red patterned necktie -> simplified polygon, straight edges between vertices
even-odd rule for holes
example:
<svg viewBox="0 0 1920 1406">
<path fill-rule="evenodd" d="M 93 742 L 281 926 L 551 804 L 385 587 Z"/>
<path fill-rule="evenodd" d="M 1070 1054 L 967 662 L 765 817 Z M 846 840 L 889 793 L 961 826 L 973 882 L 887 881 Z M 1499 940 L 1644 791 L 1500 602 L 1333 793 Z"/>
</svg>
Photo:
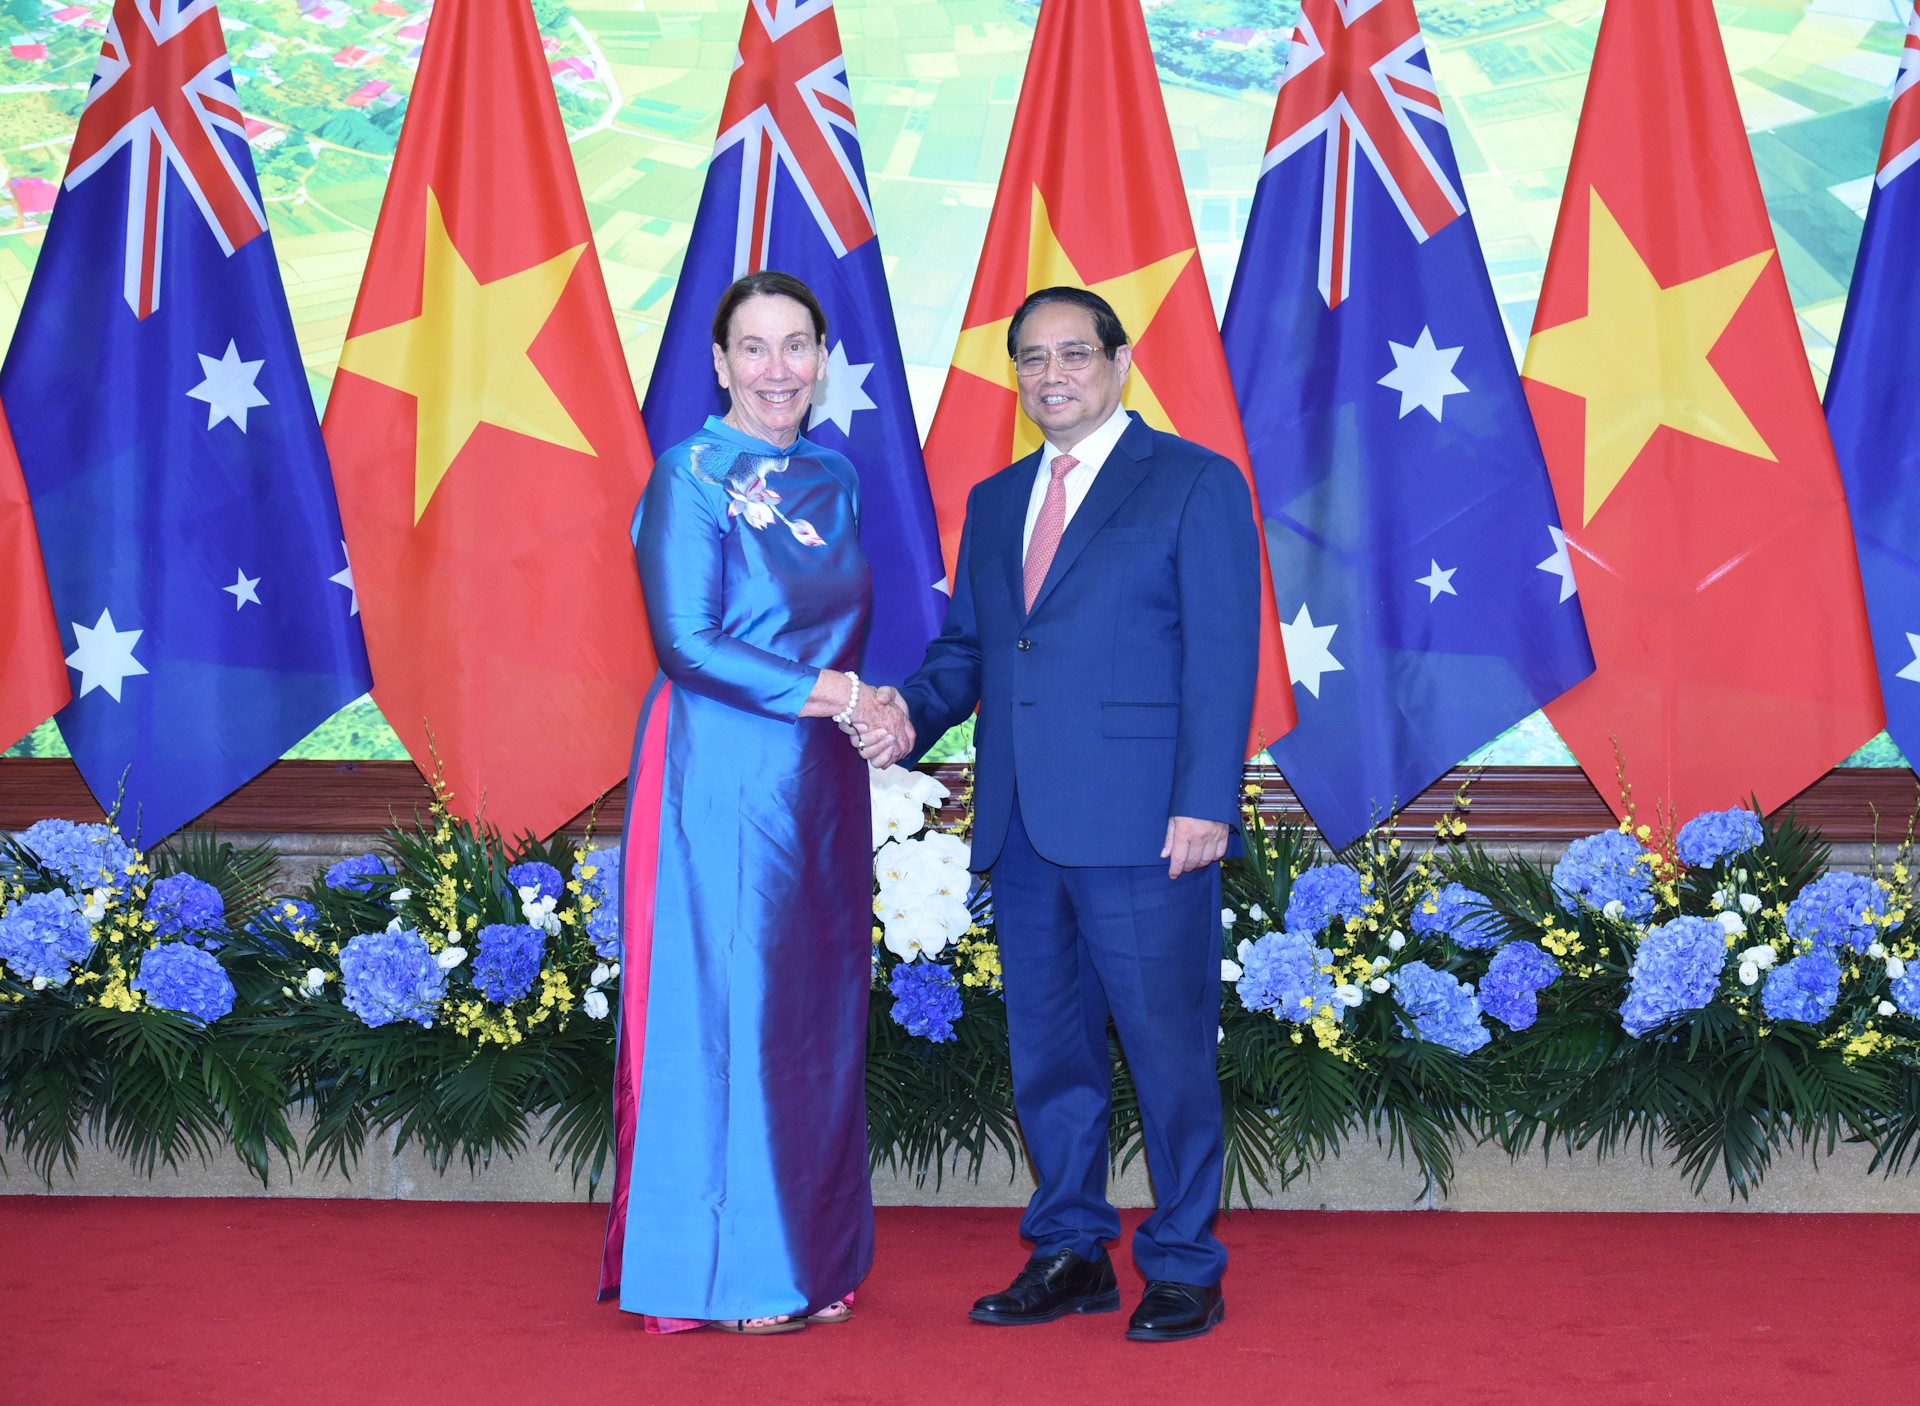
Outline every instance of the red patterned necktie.
<svg viewBox="0 0 1920 1406">
<path fill-rule="evenodd" d="M 1024 566 L 1025 608 L 1030 612 L 1051 564 L 1065 527 L 1066 511 L 1065 476 L 1080 463 L 1070 454 L 1059 454 L 1052 460 L 1051 475 L 1027 550 Z"/>
</svg>

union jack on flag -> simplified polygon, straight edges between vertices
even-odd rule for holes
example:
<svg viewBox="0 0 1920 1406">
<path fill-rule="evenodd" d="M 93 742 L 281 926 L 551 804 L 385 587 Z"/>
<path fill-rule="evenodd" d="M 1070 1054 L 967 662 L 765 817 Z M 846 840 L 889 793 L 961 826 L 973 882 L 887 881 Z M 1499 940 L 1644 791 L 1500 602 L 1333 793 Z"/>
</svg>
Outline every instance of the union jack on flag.
<svg viewBox="0 0 1920 1406">
<path fill-rule="evenodd" d="M 1443 119 L 1417 18 L 1407 0 L 1304 0 L 1287 67 L 1283 74 L 1262 175 L 1303 149 L 1324 141 L 1325 172 L 1320 225 L 1319 291 L 1329 307 L 1338 306 L 1350 294 L 1356 161 L 1364 154 L 1416 238 L 1423 242 L 1457 218 L 1466 208 L 1456 184 L 1411 118 Z"/>
<path fill-rule="evenodd" d="M 720 118 L 718 136 L 643 412 L 652 444 L 665 449 L 697 432 L 706 417 L 726 409 L 712 370 L 710 321 L 725 287 L 742 275 L 772 269 L 800 277 L 818 297 L 828 321 L 826 380 L 815 392 L 805 434 L 812 443 L 846 455 L 859 475 L 861 544 L 873 570 L 873 617 L 862 671 L 876 682 L 901 683 L 918 665 L 945 611 L 945 571 L 857 137 L 849 81 L 831 0 L 747 0 L 737 57 Z"/>
<path fill-rule="evenodd" d="M 1920 156 L 1920 25 L 1920 24 L 1920 6 L 1909 16 L 1875 183 L 1882 188 L 1910 167 Z"/>
<path fill-rule="evenodd" d="M 266 229 L 259 202 L 217 132 L 223 130 L 245 138 L 244 122 L 232 81 L 226 47 L 214 0 L 142 0 L 115 5 L 71 153 L 64 187 L 76 190 L 124 147 L 130 151 L 123 287 L 127 304 L 144 320 L 158 308 L 169 168 L 194 201 L 223 252 L 230 255 Z"/>
<path fill-rule="evenodd" d="M 875 237 L 873 217 L 857 160 L 858 149 L 851 95 L 831 0 L 787 3 L 775 13 L 775 0 L 750 0 L 716 142 L 716 156 L 737 144 L 743 152 L 734 266 L 737 276 L 765 267 L 772 236 L 776 165 L 786 170 L 838 258 Z"/>
</svg>

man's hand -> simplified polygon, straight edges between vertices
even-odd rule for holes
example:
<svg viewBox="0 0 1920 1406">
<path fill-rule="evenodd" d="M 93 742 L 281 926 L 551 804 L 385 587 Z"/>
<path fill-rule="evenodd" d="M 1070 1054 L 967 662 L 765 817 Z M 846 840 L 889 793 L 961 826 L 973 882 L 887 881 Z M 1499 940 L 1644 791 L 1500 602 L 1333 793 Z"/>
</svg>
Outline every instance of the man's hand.
<svg viewBox="0 0 1920 1406">
<path fill-rule="evenodd" d="M 1170 819 L 1165 843 L 1160 857 L 1169 860 L 1169 878 L 1174 879 L 1187 872 L 1198 870 L 1223 858 L 1226 852 L 1229 828 L 1224 822 L 1177 816 Z"/>
<path fill-rule="evenodd" d="M 889 685 L 864 693 L 852 719 L 841 726 L 863 758 L 876 770 L 883 769 L 912 752 L 915 742 L 915 732 L 902 699 L 897 690 Z"/>
</svg>

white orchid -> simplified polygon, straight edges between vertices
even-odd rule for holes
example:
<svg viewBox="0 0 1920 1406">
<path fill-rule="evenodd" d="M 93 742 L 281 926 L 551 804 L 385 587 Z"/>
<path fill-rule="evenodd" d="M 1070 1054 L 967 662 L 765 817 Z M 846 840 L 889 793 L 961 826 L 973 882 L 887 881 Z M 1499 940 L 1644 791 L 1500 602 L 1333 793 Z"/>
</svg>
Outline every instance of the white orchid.
<svg viewBox="0 0 1920 1406">
<path fill-rule="evenodd" d="M 869 771 L 869 782 L 872 807 L 872 845 L 877 852 L 889 839 L 904 840 L 920 833 L 927 824 L 926 807 L 936 805 L 951 793 L 946 787 L 929 775 L 896 765 L 880 771 Z"/>
<path fill-rule="evenodd" d="M 609 1011 L 609 1002 L 605 992 L 596 987 L 588 990 L 582 998 L 582 1010 L 591 1018 L 596 1020 L 605 1019 Z"/>
<path fill-rule="evenodd" d="M 437 963 L 442 970 L 452 970 L 465 961 L 468 954 L 463 946 L 453 945 L 444 948 L 436 957 Z"/>
<path fill-rule="evenodd" d="M 883 905 L 878 912 L 883 928 L 883 942 L 901 960 L 911 960 L 919 956 L 936 957 L 972 927 L 972 915 L 962 896 L 948 893 L 903 890 L 895 896 L 895 901 Z"/>
</svg>

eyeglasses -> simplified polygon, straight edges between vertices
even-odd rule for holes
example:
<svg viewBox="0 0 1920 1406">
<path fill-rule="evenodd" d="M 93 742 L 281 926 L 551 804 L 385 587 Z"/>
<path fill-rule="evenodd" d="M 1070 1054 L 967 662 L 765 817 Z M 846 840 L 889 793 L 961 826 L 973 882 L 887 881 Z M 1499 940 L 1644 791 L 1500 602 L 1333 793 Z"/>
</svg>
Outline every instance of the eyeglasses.
<svg viewBox="0 0 1920 1406">
<path fill-rule="evenodd" d="M 1050 362 L 1056 363 L 1060 370 L 1068 372 L 1083 370 L 1091 364 L 1096 354 L 1105 349 L 1081 343 L 1069 343 L 1050 350 L 1036 348 L 1024 350 L 1012 359 L 1017 372 L 1020 377 L 1034 377 L 1042 374 Z"/>
</svg>

